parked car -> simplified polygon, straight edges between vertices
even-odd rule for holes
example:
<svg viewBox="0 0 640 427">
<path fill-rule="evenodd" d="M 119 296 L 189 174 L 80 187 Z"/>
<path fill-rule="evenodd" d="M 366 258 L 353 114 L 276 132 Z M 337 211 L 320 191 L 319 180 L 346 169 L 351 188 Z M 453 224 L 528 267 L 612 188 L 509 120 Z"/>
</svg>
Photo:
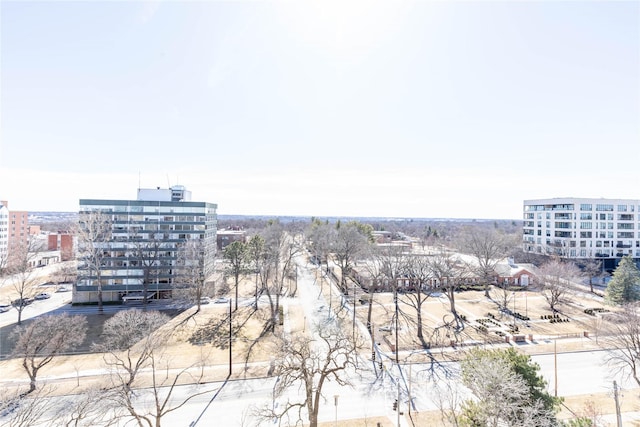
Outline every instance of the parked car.
<svg viewBox="0 0 640 427">
<path fill-rule="evenodd" d="M 45 292 L 41 293 L 40 293 L 35 296 L 34 299 L 37 300 L 49 299 L 52 296 L 48 293 L 43 293 Z"/>
<path fill-rule="evenodd" d="M 67 292 L 71 291 L 71 285 L 61 285 L 57 288 L 56 292 Z"/>
<path fill-rule="evenodd" d="M 223 303 L 228 303 L 230 301 L 229 298 L 224 297 L 220 297 L 215 300 L 214 303 L 218 304 Z"/>
<path fill-rule="evenodd" d="M 23 307 L 31 304 L 35 300 L 32 298 L 20 298 L 13 301 L 12 300 L 12 305 L 16 307 Z"/>
<path fill-rule="evenodd" d="M 11 309 L 11 305 L 7 304 L 2 304 L 4 305 L 0 305 L 0 312 L 6 312 L 10 310 Z"/>
<path fill-rule="evenodd" d="M 212 300 L 208 297 L 202 297 L 200 298 L 200 302 L 201 306 L 203 304 L 209 304 L 211 301 Z"/>
</svg>

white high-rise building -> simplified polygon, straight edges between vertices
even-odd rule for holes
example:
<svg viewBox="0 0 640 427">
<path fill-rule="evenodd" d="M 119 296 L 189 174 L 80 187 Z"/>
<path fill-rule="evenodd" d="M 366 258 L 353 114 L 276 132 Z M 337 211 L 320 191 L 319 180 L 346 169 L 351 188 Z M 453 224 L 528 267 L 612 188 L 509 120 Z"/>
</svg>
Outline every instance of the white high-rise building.
<svg viewBox="0 0 640 427">
<path fill-rule="evenodd" d="M 2 203 L 0 203 L 0 270 L 4 269 L 7 265 L 9 253 L 9 212 L 7 207 Z"/>
<path fill-rule="evenodd" d="M 640 200 L 624 199 L 578 198 L 553 198 L 549 199 L 525 200 L 523 212 L 523 251 L 544 254 L 556 254 L 568 259 L 595 259 L 603 261 L 604 268 L 612 269 L 623 256 L 631 255 L 637 261 L 640 257 Z"/>
</svg>

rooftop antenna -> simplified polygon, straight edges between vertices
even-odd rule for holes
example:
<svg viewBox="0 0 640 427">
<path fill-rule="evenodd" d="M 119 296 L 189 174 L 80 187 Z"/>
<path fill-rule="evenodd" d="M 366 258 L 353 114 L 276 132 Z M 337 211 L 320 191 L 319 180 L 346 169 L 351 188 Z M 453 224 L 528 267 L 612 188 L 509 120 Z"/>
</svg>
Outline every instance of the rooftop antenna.
<svg viewBox="0 0 640 427">
<path fill-rule="evenodd" d="M 141 173 L 139 170 L 139 178 L 138 191 L 141 187 Z"/>
<path fill-rule="evenodd" d="M 170 179 L 169 180 L 169 175 L 167 174 L 168 189 L 169 188 L 171 188 Z"/>
</svg>

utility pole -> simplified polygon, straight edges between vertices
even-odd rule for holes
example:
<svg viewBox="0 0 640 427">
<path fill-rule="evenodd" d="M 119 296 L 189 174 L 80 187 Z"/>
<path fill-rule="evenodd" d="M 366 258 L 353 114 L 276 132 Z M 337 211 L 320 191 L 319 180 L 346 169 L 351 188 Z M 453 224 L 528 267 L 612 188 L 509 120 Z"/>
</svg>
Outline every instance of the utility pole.
<svg viewBox="0 0 640 427">
<path fill-rule="evenodd" d="M 395 310 L 395 353 L 396 365 L 400 366 L 399 365 L 399 349 L 398 326 L 398 301 L 397 282 L 396 282 L 394 294 Z"/>
<path fill-rule="evenodd" d="M 411 415 L 412 395 L 412 362 L 410 362 L 409 365 L 409 378 L 408 397 L 408 414 Z"/>
<path fill-rule="evenodd" d="M 558 338 L 554 339 L 554 396 L 557 397 L 558 395 L 558 380 L 557 359 L 557 339 Z"/>
<path fill-rule="evenodd" d="M 512 292 L 513 298 L 513 307 L 514 305 L 513 312 L 513 324 L 514 332 L 515 334 L 516 322 L 516 293 L 514 292 Z"/>
<path fill-rule="evenodd" d="M 613 381 L 614 395 L 616 413 L 617 427 L 622 427 L 622 420 L 619 401 L 618 388 L 616 381 L 615 380 Z"/>
<path fill-rule="evenodd" d="M 355 342 L 355 336 L 356 316 L 356 284 L 354 280 L 353 300 L 353 318 L 352 333 L 352 337 L 354 344 Z"/>
<path fill-rule="evenodd" d="M 230 297 L 229 304 L 229 377 L 231 376 L 232 372 L 232 300 Z"/>
<path fill-rule="evenodd" d="M 327 281 L 329 288 L 329 308 L 328 317 L 330 320 L 331 316 L 332 298 L 332 283 L 331 279 L 327 273 Z"/>
<path fill-rule="evenodd" d="M 400 427 L 400 411 L 401 413 L 400 404 L 400 382 L 399 378 L 396 378 L 397 386 L 397 427 Z"/>
</svg>

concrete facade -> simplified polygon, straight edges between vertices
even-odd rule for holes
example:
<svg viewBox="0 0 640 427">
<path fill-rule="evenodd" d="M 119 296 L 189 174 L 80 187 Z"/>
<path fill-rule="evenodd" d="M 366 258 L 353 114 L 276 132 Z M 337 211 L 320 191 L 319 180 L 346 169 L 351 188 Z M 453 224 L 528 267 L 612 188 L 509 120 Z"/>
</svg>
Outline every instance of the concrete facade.
<svg viewBox="0 0 640 427">
<path fill-rule="evenodd" d="M 570 198 L 553 198 L 547 199 L 525 200 L 523 208 L 523 251 L 544 254 L 555 254 L 567 259 L 582 260 L 594 259 L 602 261 L 605 268 L 609 269 L 614 268 L 622 257 L 630 255 L 637 261 L 640 257 L 640 200 L 634 199 Z"/>
<path fill-rule="evenodd" d="M 8 248 L 9 225 L 9 213 L 8 208 L 3 205 L 5 204 L 0 204 L 0 270 L 7 266 L 8 254 L 9 246 Z"/>
<path fill-rule="evenodd" d="M 79 226 L 86 228 L 91 215 L 98 212 L 109 230 L 92 243 L 80 237 L 77 242 L 78 282 L 74 288 L 73 303 L 95 303 L 98 297 L 98 275 L 90 262 L 91 244 L 97 249 L 102 259 L 99 273 L 103 297 L 103 301 L 121 301 L 126 294 L 139 293 L 146 288 L 156 298 L 171 298 L 173 286 L 180 283 L 176 268 L 180 251 L 188 240 L 202 239 L 203 247 L 203 273 L 205 278 L 212 274 L 216 249 L 217 205 L 212 203 L 190 201 L 190 193 L 181 186 L 175 186 L 169 189 L 139 189 L 137 200 L 102 200 L 80 199 Z"/>
</svg>

